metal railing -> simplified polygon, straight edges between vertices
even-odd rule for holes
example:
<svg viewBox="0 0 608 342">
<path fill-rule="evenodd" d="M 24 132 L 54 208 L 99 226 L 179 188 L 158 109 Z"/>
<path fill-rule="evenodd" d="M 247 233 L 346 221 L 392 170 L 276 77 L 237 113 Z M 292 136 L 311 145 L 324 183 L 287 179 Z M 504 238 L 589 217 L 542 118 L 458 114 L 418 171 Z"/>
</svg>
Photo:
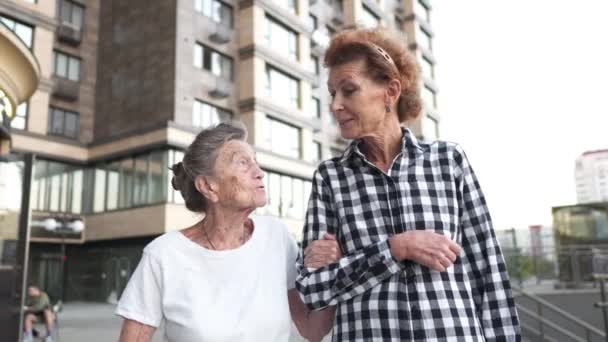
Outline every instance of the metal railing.
<svg viewBox="0 0 608 342">
<path fill-rule="evenodd" d="M 523 313 L 537 322 L 537 327 L 522 323 L 522 327 L 537 336 L 540 341 L 554 341 L 565 342 L 567 337 L 570 341 L 585 342 L 589 342 L 601 340 L 606 340 L 607 334 L 567 312 L 537 296 L 526 292 L 517 286 L 513 286 L 513 291 L 516 296 L 521 296 L 533 302 L 536 307 L 536 311 L 526 307 L 522 304 L 516 302 L 517 310 L 521 313 Z M 570 326 L 576 327 L 578 331 L 574 331 L 559 324 L 553 320 L 547 318 L 547 312 L 551 312 L 553 317 L 557 316 L 562 321 L 568 322 Z M 559 335 L 559 339 L 552 338 L 557 334 Z"/>
<path fill-rule="evenodd" d="M 597 266 L 593 264 L 598 257 L 608 260 L 608 245 L 570 245 L 572 246 L 549 247 L 541 251 L 512 247 L 502 248 L 510 277 L 512 282 L 522 287 L 524 283 L 540 283 L 547 280 L 554 281 L 556 287 L 567 288 L 597 287 L 599 282 L 592 277 Z"/>
</svg>

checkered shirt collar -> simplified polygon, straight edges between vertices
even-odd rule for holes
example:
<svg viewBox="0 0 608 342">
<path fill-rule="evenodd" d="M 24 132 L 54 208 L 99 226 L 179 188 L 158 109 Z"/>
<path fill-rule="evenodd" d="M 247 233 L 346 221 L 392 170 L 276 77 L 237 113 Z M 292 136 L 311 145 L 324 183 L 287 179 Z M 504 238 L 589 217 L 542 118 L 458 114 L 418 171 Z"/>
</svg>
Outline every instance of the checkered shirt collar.
<svg viewBox="0 0 608 342">
<path fill-rule="evenodd" d="M 402 153 L 406 153 L 408 150 L 416 152 L 416 154 L 422 152 L 423 150 L 414 134 L 411 131 L 411 130 L 402 126 L 401 128 L 402 134 Z M 359 146 L 362 141 L 361 139 L 354 139 L 349 145 L 342 155 L 339 161 L 341 163 L 345 162 L 351 158 L 352 154 L 357 153 L 355 154 L 363 155 L 360 150 Z"/>
</svg>

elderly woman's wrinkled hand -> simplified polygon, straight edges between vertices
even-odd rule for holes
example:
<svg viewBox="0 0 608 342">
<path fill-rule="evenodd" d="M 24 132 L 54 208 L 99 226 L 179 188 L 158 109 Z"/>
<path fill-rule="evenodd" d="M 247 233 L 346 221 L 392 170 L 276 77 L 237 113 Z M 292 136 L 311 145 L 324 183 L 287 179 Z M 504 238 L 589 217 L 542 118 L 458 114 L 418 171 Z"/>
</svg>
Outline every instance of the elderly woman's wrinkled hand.
<svg viewBox="0 0 608 342">
<path fill-rule="evenodd" d="M 318 240 L 311 242 L 304 252 L 304 266 L 311 268 L 321 268 L 339 260 L 342 256 L 341 250 L 335 237 L 331 234 L 326 233 L 322 240 Z"/>
<path fill-rule="evenodd" d="M 391 253 L 396 260 L 411 260 L 428 267 L 436 271 L 443 272 L 449 267 L 453 265 L 461 251 L 461 247 L 446 236 L 430 230 L 417 230 L 413 231 L 409 231 L 395 235 L 390 239 Z"/>
</svg>

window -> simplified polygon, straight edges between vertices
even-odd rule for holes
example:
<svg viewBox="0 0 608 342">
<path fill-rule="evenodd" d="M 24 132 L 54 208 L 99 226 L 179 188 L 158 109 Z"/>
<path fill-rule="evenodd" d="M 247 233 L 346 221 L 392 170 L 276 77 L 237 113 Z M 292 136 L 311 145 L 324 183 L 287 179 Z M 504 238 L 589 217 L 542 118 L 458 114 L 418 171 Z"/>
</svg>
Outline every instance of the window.
<svg viewBox="0 0 608 342">
<path fill-rule="evenodd" d="M 147 186 L 148 194 L 147 203 L 160 203 L 166 200 L 165 184 L 170 184 L 168 176 L 168 166 L 174 165 L 168 163 L 168 154 L 175 152 L 171 150 L 167 151 L 160 150 L 162 151 L 157 151 L 151 152 L 148 158 L 148 178 L 149 180 Z"/>
<path fill-rule="evenodd" d="M 310 60 L 311 66 L 310 64 L 311 71 L 315 73 L 315 75 L 319 75 L 320 73 L 320 64 L 319 57 L 318 57 L 314 55 L 310 55 Z"/>
<path fill-rule="evenodd" d="M 83 6 L 68 0 L 62 0 L 60 3 L 60 18 L 61 24 L 67 25 L 77 30 L 81 30 L 83 25 L 84 12 L 84 8 Z"/>
<path fill-rule="evenodd" d="M 313 158 L 313 162 L 318 162 L 322 160 L 322 147 L 321 143 L 315 141 L 314 143 L 313 141 L 314 148 L 314 152 L 313 150 L 314 155 Z"/>
<path fill-rule="evenodd" d="M 33 44 L 33 27 L 10 18 L 3 16 L 5 15 L 0 15 L 0 20 L 12 31 L 20 38 L 27 47 L 31 49 Z"/>
<path fill-rule="evenodd" d="M 229 5 L 220 1 L 214 0 L 195 0 L 194 3 L 195 12 L 196 11 L 218 23 L 220 23 L 229 27 L 234 27 L 233 8 Z"/>
<path fill-rule="evenodd" d="M 432 63 L 427 59 L 423 57 L 422 59 L 421 57 L 421 71 L 423 76 L 430 79 L 434 79 L 434 67 Z"/>
<path fill-rule="evenodd" d="M 289 107 L 300 108 L 300 96 L 299 81 L 296 79 L 266 64 L 266 88 L 267 96 L 271 98 L 279 104 Z"/>
<path fill-rule="evenodd" d="M 305 214 L 310 192 L 312 186 L 310 181 L 286 175 L 282 175 L 277 173 L 265 171 L 264 180 L 268 198 L 268 204 L 260 211 L 264 214 L 303 220 Z"/>
<path fill-rule="evenodd" d="M 172 150 L 159 150 L 128 157 L 95 166 L 89 170 L 94 192 L 83 194 L 90 197 L 83 202 L 89 202 L 88 212 L 96 213 L 113 210 L 162 203 L 168 199 L 166 189 L 170 188 L 173 192 L 168 176 L 168 167 L 173 164 L 169 162 L 169 155 L 173 158 L 178 151 Z M 173 198 L 169 198 L 168 202 L 173 202 Z M 177 191 L 177 196 L 181 197 Z"/>
<path fill-rule="evenodd" d="M 96 213 L 105 211 L 105 198 L 106 176 L 106 171 L 103 169 L 94 169 L 94 186 L 93 193 L 94 191 L 93 202 L 93 206 L 92 211 Z"/>
<path fill-rule="evenodd" d="M 30 192 L 32 209 L 40 211 L 63 212 L 78 214 L 82 212 L 83 180 L 83 169 L 67 164 L 40 159 L 35 162 L 31 193 Z"/>
<path fill-rule="evenodd" d="M 59 51 L 54 51 L 54 75 L 65 78 L 77 82 L 80 80 L 80 64 L 81 62 L 79 58 L 69 55 Z"/>
<path fill-rule="evenodd" d="M 267 15 L 266 18 L 266 26 L 265 37 L 267 45 L 274 50 L 278 50 L 282 54 L 286 55 L 295 60 L 298 60 L 298 34 L 292 30 L 280 23 L 273 18 Z"/>
<path fill-rule="evenodd" d="M 299 13 L 298 12 L 297 7 L 297 0 L 274 0 L 274 2 L 275 2 L 286 8 L 291 12 L 295 14 Z"/>
<path fill-rule="evenodd" d="M 206 70 L 217 76 L 230 80 L 233 80 L 233 59 L 222 54 L 206 46 L 196 42 L 194 49 L 194 66 L 201 69 Z"/>
<path fill-rule="evenodd" d="M 193 105 L 192 120 L 192 126 L 204 128 L 219 124 L 219 123 L 229 121 L 232 116 L 231 112 L 198 100 L 195 100 Z"/>
<path fill-rule="evenodd" d="M 314 114 L 316 118 L 321 118 L 321 106 L 320 101 L 318 98 L 314 97 L 311 98 L 312 105 L 312 109 Z"/>
<path fill-rule="evenodd" d="M 312 14 L 309 14 L 308 21 L 308 28 L 310 32 L 311 32 L 315 31 L 318 27 L 318 18 Z"/>
<path fill-rule="evenodd" d="M 127 208 L 132 206 L 133 190 L 133 180 L 134 182 L 133 174 L 134 160 L 131 158 L 127 158 L 117 163 L 120 169 L 119 176 L 119 183 L 118 206 L 120 208 Z"/>
<path fill-rule="evenodd" d="M 429 9 L 424 5 L 418 0 L 414 0 L 414 14 L 428 23 L 430 22 Z"/>
<path fill-rule="evenodd" d="M 422 89 L 421 96 L 426 106 L 429 106 L 426 108 L 436 108 L 435 100 L 435 96 L 434 92 L 430 89 L 428 87 L 424 86 Z"/>
<path fill-rule="evenodd" d="M 371 28 L 375 27 L 379 25 L 380 21 L 379 17 L 370 10 L 367 6 L 363 5 L 362 8 L 362 16 L 360 20 L 361 24 L 365 27 Z"/>
<path fill-rule="evenodd" d="M 73 139 L 78 139 L 79 131 L 79 113 L 73 112 L 51 107 L 49 111 L 49 116 L 48 133 L 53 135 L 57 135 Z"/>
<path fill-rule="evenodd" d="M 432 50 L 431 35 L 427 32 L 420 26 L 416 24 L 416 36 L 415 38 L 418 45 L 424 49 L 428 50 Z"/>
<path fill-rule="evenodd" d="M 172 184 L 171 186 L 171 181 L 166 181 L 166 187 L 168 188 L 168 192 L 169 196 L 168 201 L 171 202 L 181 204 L 185 203 L 184 199 L 180 192 L 180 191 L 173 189 Z M 168 157 L 168 166 L 171 166 L 183 160 L 184 155 L 184 151 L 173 150 L 169 150 Z"/>
<path fill-rule="evenodd" d="M 423 120 L 424 120 L 422 126 L 423 134 L 424 138 L 428 141 L 432 141 L 437 139 L 438 137 L 438 123 L 434 118 L 430 117 L 426 114 Z"/>
<path fill-rule="evenodd" d="M 265 136 L 264 147 L 273 152 L 289 157 L 298 159 L 301 157 L 300 134 L 300 129 L 267 116 L 265 122 Z"/>
<path fill-rule="evenodd" d="M 135 157 L 134 163 L 133 174 L 133 205 L 136 206 L 144 204 L 147 202 L 148 194 L 147 195 L 148 177 L 148 154 Z"/>
<path fill-rule="evenodd" d="M 0 121 L 4 120 L 4 117 L 12 117 L 14 114 L 14 112 L 12 104 L 7 94 L 1 89 L 0 90 Z"/>
<path fill-rule="evenodd" d="M 15 113 L 15 117 L 12 119 L 10 124 L 12 128 L 24 130 L 26 127 L 27 118 L 28 110 L 28 104 L 29 103 L 25 102 L 18 106 L 16 111 Z"/>
<path fill-rule="evenodd" d="M 107 166 L 107 175 L 106 204 L 106 210 L 113 210 L 118 208 L 119 181 L 120 175 L 120 162 L 113 162 Z"/>
</svg>

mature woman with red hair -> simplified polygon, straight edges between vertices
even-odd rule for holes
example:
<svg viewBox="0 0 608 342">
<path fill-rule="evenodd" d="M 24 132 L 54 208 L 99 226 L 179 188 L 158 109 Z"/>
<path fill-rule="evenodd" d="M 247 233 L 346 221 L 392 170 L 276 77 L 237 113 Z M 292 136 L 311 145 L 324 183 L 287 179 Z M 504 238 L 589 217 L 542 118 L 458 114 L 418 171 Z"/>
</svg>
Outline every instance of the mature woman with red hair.
<svg viewBox="0 0 608 342">
<path fill-rule="evenodd" d="M 485 200 L 476 177 L 461 147 L 457 144 L 440 141 L 429 143 L 420 141 L 400 123 L 417 118 L 422 108 L 418 90 L 418 66 L 401 41 L 382 30 L 351 29 L 337 34 L 332 40 L 325 56 L 325 65 L 329 70 L 328 88 L 332 98 L 331 110 L 339 125 L 342 137 L 353 141 L 341 156 L 322 162 L 316 171 L 303 234 L 304 265 L 300 265 L 296 285 L 305 303 L 312 309 L 338 306 L 332 336 L 338 341 L 485 341 L 520 341 L 519 323 L 502 254 L 497 242 Z M 344 256 L 329 265 L 327 252 L 337 242 Z"/>
</svg>

